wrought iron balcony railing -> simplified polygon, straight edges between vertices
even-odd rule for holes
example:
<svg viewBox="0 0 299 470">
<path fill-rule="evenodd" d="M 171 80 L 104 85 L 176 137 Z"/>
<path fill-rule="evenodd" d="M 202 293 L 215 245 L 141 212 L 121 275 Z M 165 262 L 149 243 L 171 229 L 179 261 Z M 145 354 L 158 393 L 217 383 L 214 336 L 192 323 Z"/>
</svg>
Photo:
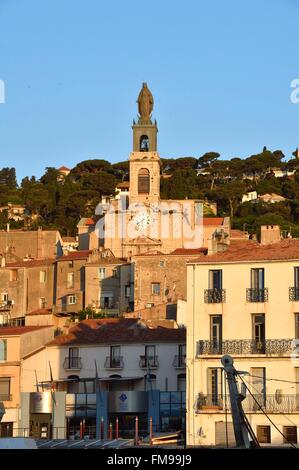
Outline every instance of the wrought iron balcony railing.
<svg viewBox="0 0 299 470">
<path fill-rule="evenodd" d="M 177 355 L 174 357 L 173 366 L 178 369 L 181 368 L 185 368 L 186 366 L 186 356 L 184 355 L 185 356 L 179 355 Z"/>
<path fill-rule="evenodd" d="M 82 368 L 82 364 L 81 359 L 80 357 L 66 357 L 63 365 L 64 369 L 69 370 L 79 370 Z"/>
<path fill-rule="evenodd" d="M 204 299 L 205 303 L 224 303 L 226 299 L 226 290 L 224 289 L 205 289 L 204 292 Z"/>
<path fill-rule="evenodd" d="M 197 356 L 204 355 L 215 355 L 230 354 L 235 355 L 258 354 L 263 354 L 267 355 L 276 354 L 290 354 L 296 349 L 295 340 L 291 339 L 273 339 L 260 341 L 239 339 L 241 340 L 210 341 L 208 340 L 201 340 L 197 342 Z"/>
<path fill-rule="evenodd" d="M 290 287 L 289 290 L 289 300 L 292 301 L 299 301 L 299 288 L 295 287 Z"/>
<path fill-rule="evenodd" d="M 105 368 L 108 369 L 123 369 L 124 365 L 123 356 L 107 356 L 105 362 Z"/>
<path fill-rule="evenodd" d="M 246 291 L 246 298 L 247 302 L 268 302 L 268 288 L 256 289 L 258 288 L 247 288 Z"/>
<path fill-rule="evenodd" d="M 139 365 L 141 369 L 154 369 L 158 368 L 159 365 L 157 356 L 148 356 L 142 355 L 144 356 L 140 356 L 140 358 Z"/>
<path fill-rule="evenodd" d="M 245 412 L 262 412 L 262 410 L 268 413 L 299 413 L 299 394 L 287 395 L 282 394 L 268 395 L 261 394 L 247 395 L 245 399 L 242 402 L 242 406 Z M 204 412 L 223 411 L 226 409 L 231 412 L 231 404 L 229 395 L 207 395 L 199 394 L 196 401 L 196 412 Z"/>
</svg>

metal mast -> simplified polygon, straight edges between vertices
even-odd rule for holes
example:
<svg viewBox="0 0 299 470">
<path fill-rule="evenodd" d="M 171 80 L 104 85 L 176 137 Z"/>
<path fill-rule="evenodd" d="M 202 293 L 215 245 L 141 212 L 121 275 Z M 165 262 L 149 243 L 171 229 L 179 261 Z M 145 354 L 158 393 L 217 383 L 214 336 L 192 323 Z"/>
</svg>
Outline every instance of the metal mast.
<svg viewBox="0 0 299 470">
<path fill-rule="evenodd" d="M 242 402 L 245 398 L 245 393 L 239 393 L 236 377 L 239 374 L 245 374 L 246 372 L 238 372 L 233 365 L 233 358 L 228 355 L 224 355 L 221 360 L 227 379 L 231 405 L 231 411 L 233 423 L 235 438 L 237 447 L 246 448 L 259 447 L 259 445 L 255 435 L 247 419 L 242 406 Z"/>
</svg>

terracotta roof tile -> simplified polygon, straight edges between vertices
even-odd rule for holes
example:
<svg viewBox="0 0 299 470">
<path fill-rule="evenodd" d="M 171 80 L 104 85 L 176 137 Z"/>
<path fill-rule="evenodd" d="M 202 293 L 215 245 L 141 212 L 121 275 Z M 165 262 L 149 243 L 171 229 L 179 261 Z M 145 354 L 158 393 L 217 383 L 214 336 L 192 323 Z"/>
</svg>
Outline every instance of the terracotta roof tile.
<svg viewBox="0 0 299 470">
<path fill-rule="evenodd" d="M 223 225 L 224 221 L 224 218 L 220 217 L 203 217 L 203 225 L 206 226 L 216 226 Z"/>
<path fill-rule="evenodd" d="M 284 239 L 280 241 L 272 244 L 262 244 L 249 240 L 245 241 L 243 240 L 235 241 L 229 245 L 228 249 L 224 252 L 211 255 L 207 255 L 204 259 L 200 258 L 194 262 L 203 263 L 216 263 L 256 261 L 287 260 L 299 260 L 299 239 Z M 191 265 L 194 261 L 190 261 Z"/>
<path fill-rule="evenodd" d="M 93 252 L 90 250 L 81 250 L 79 251 L 73 251 L 71 252 L 67 255 L 61 256 L 57 258 L 57 261 L 66 261 L 80 259 L 88 259 L 89 255 Z"/>
<path fill-rule="evenodd" d="M 11 267 L 9 268 L 16 267 L 34 267 L 50 265 L 54 263 L 55 261 L 55 259 L 33 259 L 33 260 L 12 262 L 13 263 L 6 263 L 5 267 Z"/>
<path fill-rule="evenodd" d="M 141 325 L 138 319 L 115 319 L 86 320 L 81 322 L 77 325 L 70 329 L 68 334 L 59 336 L 49 343 L 48 346 L 62 346 L 90 344 L 130 343 L 151 342 L 183 342 L 186 338 L 186 333 L 185 329 L 164 328 L 163 327 L 153 328 L 148 328 L 143 322 Z"/>
<path fill-rule="evenodd" d="M 28 313 L 26 313 L 26 316 L 43 315 L 48 315 L 52 314 L 52 310 L 51 309 L 41 308 L 39 309 L 37 309 Z"/>
<path fill-rule="evenodd" d="M 21 326 L 19 327 L 0 327 L 0 337 L 7 336 L 18 336 L 24 334 L 41 329 L 48 328 L 51 326 Z"/>
</svg>

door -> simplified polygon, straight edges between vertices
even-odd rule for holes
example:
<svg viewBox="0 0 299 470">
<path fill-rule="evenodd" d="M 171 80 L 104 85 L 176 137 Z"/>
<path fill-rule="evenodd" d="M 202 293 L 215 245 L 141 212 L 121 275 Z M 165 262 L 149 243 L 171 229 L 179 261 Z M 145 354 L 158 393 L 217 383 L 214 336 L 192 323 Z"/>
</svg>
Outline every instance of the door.
<svg viewBox="0 0 299 470">
<path fill-rule="evenodd" d="M 223 398 L 223 372 L 222 368 L 208 368 L 208 391 L 207 389 L 208 394 L 206 402 L 207 406 L 222 406 Z"/>
<path fill-rule="evenodd" d="M 30 437 L 37 439 L 45 438 L 50 440 L 51 436 L 51 414 L 46 414 L 42 413 L 44 414 L 31 414 L 30 425 Z"/>
<path fill-rule="evenodd" d="M 155 346 L 151 345 L 147 346 L 145 346 L 145 352 L 146 366 L 150 368 L 151 367 L 155 367 L 155 360 L 156 350 Z"/>
<path fill-rule="evenodd" d="M 264 354 L 266 351 L 265 330 L 265 315 L 263 314 L 261 315 L 253 315 L 253 350 L 252 352 L 257 354 L 259 353 Z"/>
<path fill-rule="evenodd" d="M 77 348 L 69 348 L 69 367 L 70 369 L 79 367 L 78 366 L 79 358 L 79 348 L 75 347 Z"/>
<path fill-rule="evenodd" d="M 236 445 L 235 437 L 234 433 L 233 424 L 232 422 L 227 422 L 227 426 L 224 421 L 218 421 L 220 422 L 215 422 L 215 445 L 217 446 L 226 447 L 228 444 L 228 447 L 235 447 Z"/>
<path fill-rule="evenodd" d="M 120 367 L 120 346 L 111 346 L 110 353 L 111 353 L 110 358 L 110 367 L 112 368 L 116 368 Z"/>
<path fill-rule="evenodd" d="M 222 316 L 220 315 L 212 315 L 210 321 L 211 323 L 210 327 L 211 329 L 210 333 L 212 354 L 221 354 L 222 352 Z"/>
</svg>

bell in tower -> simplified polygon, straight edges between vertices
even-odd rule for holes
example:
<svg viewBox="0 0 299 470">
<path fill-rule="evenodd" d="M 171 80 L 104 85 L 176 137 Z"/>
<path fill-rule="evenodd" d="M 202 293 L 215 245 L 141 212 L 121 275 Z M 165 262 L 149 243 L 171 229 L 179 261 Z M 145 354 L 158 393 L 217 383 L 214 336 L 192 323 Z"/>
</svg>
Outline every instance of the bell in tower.
<svg viewBox="0 0 299 470">
<path fill-rule="evenodd" d="M 153 124 L 151 117 L 154 101 L 152 94 L 148 88 L 146 83 L 142 83 L 142 88 L 140 92 L 137 100 L 138 106 L 138 110 L 139 114 L 137 123 L 133 122 L 133 152 L 157 152 L 157 134 L 158 130 L 156 120 Z"/>
</svg>

